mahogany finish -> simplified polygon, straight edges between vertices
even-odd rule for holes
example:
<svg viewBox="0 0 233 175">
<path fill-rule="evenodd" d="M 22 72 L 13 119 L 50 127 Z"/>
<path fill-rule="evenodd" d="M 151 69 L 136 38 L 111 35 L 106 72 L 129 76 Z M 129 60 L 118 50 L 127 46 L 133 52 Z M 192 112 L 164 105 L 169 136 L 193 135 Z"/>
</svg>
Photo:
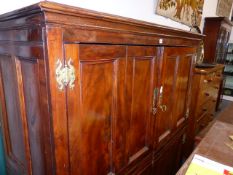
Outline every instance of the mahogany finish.
<svg viewBox="0 0 233 175">
<path fill-rule="evenodd" d="M 136 174 L 172 174 L 178 168 L 182 155 L 183 145 L 190 111 L 192 74 L 197 47 L 204 36 L 136 20 L 105 14 L 45 1 L 10 13 L 0 15 L 0 84 L 1 106 L 1 122 L 3 129 L 8 174 L 51 175 Z M 56 70 L 59 58 L 62 64 L 70 63 L 74 70 L 75 81 L 72 90 L 68 85 L 63 89 L 59 89 Z M 160 168 L 165 162 L 169 168 L 169 172 Z"/>
<path fill-rule="evenodd" d="M 218 96 L 219 90 L 220 90 L 220 86 L 223 76 L 222 71 L 223 73 L 224 65 L 218 64 L 213 68 L 195 68 L 194 73 L 192 84 L 192 96 L 191 111 L 191 115 L 193 116 L 190 120 L 189 129 L 188 140 L 190 140 L 186 143 L 190 145 L 187 146 L 191 153 L 194 142 L 195 135 L 197 135 L 202 129 L 208 125 L 208 124 L 213 118 L 215 114 Z"/>
</svg>

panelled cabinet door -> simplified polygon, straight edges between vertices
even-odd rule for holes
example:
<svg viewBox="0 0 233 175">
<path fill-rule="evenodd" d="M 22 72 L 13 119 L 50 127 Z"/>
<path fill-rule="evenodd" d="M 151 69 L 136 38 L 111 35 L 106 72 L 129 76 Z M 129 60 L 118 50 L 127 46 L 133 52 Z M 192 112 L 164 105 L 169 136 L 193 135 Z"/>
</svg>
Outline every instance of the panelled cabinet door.
<svg viewBox="0 0 233 175">
<path fill-rule="evenodd" d="M 158 143 L 162 143 L 167 141 L 174 131 L 181 126 L 184 122 L 186 117 L 186 111 L 188 116 L 188 110 L 190 87 L 189 82 L 191 71 L 191 67 L 194 54 L 194 49 L 190 48 L 174 47 L 166 47 L 162 49 L 162 55 L 160 64 L 161 70 L 161 75 L 159 81 L 158 92 L 159 90 L 158 105 L 158 110 L 156 118 L 156 131 L 157 136 L 156 138 Z"/>
<path fill-rule="evenodd" d="M 129 46 L 127 50 L 127 59 L 126 82 L 126 115 L 128 128 L 127 131 L 127 140 L 126 148 L 128 159 L 129 164 L 134 161 L 138 158 L 152 152 L 153 142 L 152 136 L 153 122 L 152 112 L 153 98 L 153 88 L 154 80 L 156 76 L 154 72 L 157 72 L 156 65 L 157 55 L 157 51 L 156 47 L 136 46 Z"/>
<path fill-rule="evenodd" d="M 71 58 L 73 59 L 72 63 L 75 68 L 75 80 L 73 89 L 67 86 L 67 102 L 69 142 L 69 158 L 71 175 L 116 174 L 138 158 L 152 151 L 151 137 L 153 124 L 151 118 L 152 87 L 154 75 L 154 63 L 156 52 L 155 47 L 130 47 L 115 45 L 71 44 L 65 44 L 65 56 L 67 62 Z"/>
<path fill-rule="evenodd" d="M 73 89 L 68 87 L 67 88 L 67 101 L 69 133 L 69 158 L 71 175 L 84 175 L 101 174 L 105 175 L 113 173 L 113 167 L 121 167 L 126 161 L 124 157 L 125 145 L 125 135 L 127 127 L 125 125 L 125 117 L 124 113 L 125 109 L 125 91 L 124 86 L 125 82 L 126 50 L 125 46 L 82 44 L 67 44 L 65 47 L 65 53 L 66 61 L 69 61 L 69 57 L 73 59 L 73 65 L 75 68 L 75 82 Z"/>
</svg>

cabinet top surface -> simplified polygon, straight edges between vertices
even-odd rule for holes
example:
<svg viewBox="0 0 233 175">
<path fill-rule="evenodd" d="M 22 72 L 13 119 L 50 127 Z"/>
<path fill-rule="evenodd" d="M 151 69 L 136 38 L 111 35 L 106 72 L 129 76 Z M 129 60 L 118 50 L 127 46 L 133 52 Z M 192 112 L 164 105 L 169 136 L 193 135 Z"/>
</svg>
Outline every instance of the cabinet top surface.
<svg viewBox="0 0 233 175">
<path fill-rule="evenodd" d="M 200 74 L 208 74 L 216 71 L 221 70 L 224 68 L 224 65 L 220 64 L 217 64 L 215 67 L 211 68 L 195 68 L 195 73 Z"/>
<path fill-rule="evenodd" d="M 224 22 L 230 25 L 231 26 L 233 26 L 233 24 L 228 18 L 224 17 L 207 17 L 206 16 L 205 21 L 217 21 Z"/>
<path fill-rule="evenodd" d="M 203 38 L 203 35 L 190 32 L 178 29 L 176 29 L 143 21 L 122 17 L 116 15 L 112 15 L 105 13 L 98 12 L 77 7 L 51 2 L 43 1 L 36 4 L 29 6 L 10 12 L 0 15 L 0 28 L 4 27 L 4 28 L 8 27 L 4 24 L 8 21 L 13 20 L 13 21 L 27 16 L 39 14 L 44 14 L 43 19 L 37 22 L 42 23 L 49 24 L 54 23 L 59 24 L 58 19 L 54 18 L 48 18 L 52 15 L 57 15 L 70 16 L 80 18 L 84 18 L 88 20 L 93 20 L 93 19 L 97 20 L 95 25 L 100 25 L 102 24 L 97 22 L 100 21 L 115 23 L 118 23 L 122 25 L 133 26 L 139 28 L 146 33 L 150 32 L 153 33 L 169 33 L 169 35 L 179 35 L 183 37 L 201 39 Z M 66 20 L 69 21 L 68 17 Z"/>
</svg>

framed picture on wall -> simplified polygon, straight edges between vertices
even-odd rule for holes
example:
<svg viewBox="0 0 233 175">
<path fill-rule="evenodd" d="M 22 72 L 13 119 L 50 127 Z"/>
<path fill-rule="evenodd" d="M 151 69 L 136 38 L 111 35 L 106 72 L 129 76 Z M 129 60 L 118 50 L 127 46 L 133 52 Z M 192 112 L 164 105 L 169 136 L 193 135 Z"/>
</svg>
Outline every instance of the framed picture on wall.
<svg viewBox="0 0 233 175">
<path fill-rule="evenodd" d="M 162 16 L 164 16 L 176 21 L 177 21 L 189 26 L 199 26 L 200 24 L 202 15 L 204 0 L 158 0 L 157 2 L 156 13 Z"/>
<path fill-rule="evenodd" d="M 218 0 L 218 3 L 216 11 L 216 15 L 221 17 L 225 17 L 229 18 L 230 16 L 231 9 L 233 1 L 233 0 Z"/>
</svg>

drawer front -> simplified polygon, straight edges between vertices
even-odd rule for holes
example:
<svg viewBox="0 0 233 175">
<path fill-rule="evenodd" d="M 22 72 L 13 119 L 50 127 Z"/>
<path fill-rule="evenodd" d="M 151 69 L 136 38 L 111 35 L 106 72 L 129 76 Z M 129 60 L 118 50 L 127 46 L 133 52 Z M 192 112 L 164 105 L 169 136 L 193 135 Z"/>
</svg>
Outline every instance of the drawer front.
<svg viewBox="0 0 233 175">
<path fill-rule="evenodd" d="M 209 103 L 209 114 L 214 115 L 215 113 L 216 106 L 217 100 L 215 99 L 211 99 Z"/>
<path fill-rule="evenodd" d="M 198 121 L 204 113 L 207 113 L 213 116 L 215 112 L 216 103 L 216 99 L 211 98 L 209 99 L 204 103 L 199 105 L 196 111 L 197 111 L 196 113 L 196 117 L 195 117 Z"/>
<path fill-rule="evenodd" d="M 220 83 L 220 78 L 219 78 L 215 76 L 211 76 L 205 75 L 207 76 L 204 76 L 201 83 L 199 99 L 199 104 L 201 104 L 201 105 L 205 103 L 209 100 L 213 99 L 216 100 L 218 95 Z"/>
<path fill-rule="evenodd" d="M 207 112 L 203 113 L 203 114 L 197 121 L 196 119 L 195 134 L 198 134 L 201 130 L 207 126 L 210 120 L 209 118 L 209 114 Z"/>
<path fill-rule="evenodd" d="M 213 73 L 205 75 L 202 77 L 201 88 L 204 89 L 208 88 L 208 87 L 219 88 L 220 83 L 222 78 L 222 73 L 218 72 L 213 72 Z"/>
<path fill-rule="evenodd" d="M 195 117 L 198 121 L 204 113 L 208 112 L 209 106 L 208 108 L 209 102 L 209 101 L 205 103 L 204 104 L 199 106 L 196 113 L 196 117 Z"/>
<path fill-rule="evenodd" d="M 213 94 L 211 90 L 211 88 L 206 88 L 204 89 L 200 89 L 200 92 L 198 100 L 199 104 L 202 105 L 207 102 L 207 101 L 211 99 L 211 95 Z"/>
</svg>

